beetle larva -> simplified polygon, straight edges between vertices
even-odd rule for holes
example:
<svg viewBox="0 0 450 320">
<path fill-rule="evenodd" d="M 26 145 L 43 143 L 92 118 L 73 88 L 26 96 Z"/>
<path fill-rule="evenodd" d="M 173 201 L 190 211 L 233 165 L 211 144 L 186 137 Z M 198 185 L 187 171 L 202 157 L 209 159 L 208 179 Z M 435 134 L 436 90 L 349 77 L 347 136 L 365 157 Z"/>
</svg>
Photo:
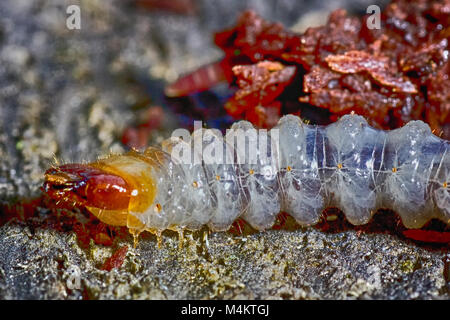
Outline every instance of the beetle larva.
<svg viewBox="0 0 450 320">
<path fill-rule="evenodd" d="M 428 125 L 420 121 L 412 121 L 403 127 L 392 131 L 384 131 L 371 128 L 363 117 L 356 115 L 345 115 L 337 122 L 326 126 L 306 125 L 296 116 L 288 115 L 281 118 L 277 126 L 269 131 L 265 140 L 254 134 L 253 126 L 247 121 L 236 122 L 224 138 L 214 130 L 200 129 L 194 131 L 190 140 L 173 137 L 164 142 L 161 149 L 150 147 L 142 153 L 131 151 L 122 155 L 113 155 L 89 164 L 69 164 L 49 169 L 45 175 L 44 189 L 53 199 L 73 201 L 84 206 L 106 224 L 125 226 L 135 235 L 145 230 L 159 234 L 166 229 L 179 230 L 186 229 L 195 230 L 205 225 L 216 231 L 227 230 L 238 216 L 244 219 L 253 227 L 261 231 L 271 227 L 280 211 L 288 212 L 300 225 L 312 225 L 318 222 L 323 210 L 331 205 L 342 209 L 348 221 L 355 225 L 366 224 L 378 208 L 390 208 L 398 213 L 407 228 L 418 228 L 434 217 L 450 225 L 450 155 L 449 142 L 433 135 Z M 246 138 L 240 148 L 237 142 L 241 136 Z M 253 161 L 240 161 L 243 157 L 253 157 Z M 213 161 L 220 153 L 223 161 Z"/>
</svg>

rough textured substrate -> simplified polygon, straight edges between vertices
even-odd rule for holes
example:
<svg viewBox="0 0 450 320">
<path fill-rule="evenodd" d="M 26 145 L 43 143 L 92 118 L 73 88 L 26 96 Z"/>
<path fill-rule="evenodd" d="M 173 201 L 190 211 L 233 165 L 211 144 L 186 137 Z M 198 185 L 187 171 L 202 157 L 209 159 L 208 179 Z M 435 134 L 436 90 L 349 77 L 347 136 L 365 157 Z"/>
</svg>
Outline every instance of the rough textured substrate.
<svg viewBox="0 0 450 320">
<path fill-rule="evenodd" d="M 389 298 L 403 299 L 420 298 L 448 298 L 448 285 L 445 281 L 443 255 L 430 252 L 386 235 L 358 235 L 354 232 L 335 234 L 326 234 L 313 230 L 291 232 L 283 231 L 271 231 L 242 238 L 233 237 L 225 233 L 216 233 L 210 236 L 207 245 L 196 237 L 186 237 L 183 248 L 179 249 L 176 235 L 165 237 L 162 249 L 158 249 L 153 238 L 141 241 L 137 249 L 130 249 L 121 268 L 110 272 L 98 269 L 111 254 L 112 248 L 93 245 L 87 250 L 80 250 L 74 235 L 50 231 L 37 230 L 32 236 L 26 227 L 7 226 L 0 229 L 0 296 L 4 298 L 42 298 L 55 299 L 74 298 L 175 299 L 195 298 L 200 299 L 222 298 L 227 299 L 320 299 Z M 76 284 L 76 276 L 80 277 L 80 289 L 69 290 L 72 283 Z"/>
<path fill-rule="evenodd" d="M 212 6 L 209 1 L 198 1 L 201 18 L 137 12 L 123 6 L 121 1 L 82 1 L 83 24 L 81 31 L 72 32 L 65 28 L 65 7 L 76 2 L 50 1 L 33 2 L 25 0 L 0 2 L 0 200 L 3 204 L 38 195 L 43 171 L 52 161 L 53 155 L 66 160 L 92 159 L 113 149 L 119 152 L 122 148 L 118 141 L 123 128 L 135 120 L 136 115 L 130 106 L 145 98 L 145 94 L 133 77 L 143 75 L 169 80 L 202 64 L 217 59 L 220 54 L 209 41 L 211 32 L 233 23 L 241 5 L 232 6 L 231 1 L 218 1 Z M 178 249 L 178 238 L 172 234 L 165 236 L 162 249 L 157 249 L 155 238 L 147 237 L 141 241 L 137 249 L 129 249 L 122 268 L 108 272 L 98 269 L 115 249 L 93 244 L 86 250 L 79 248 L 75 234 L 40 228 L 32 230 L 24 224 L 10 223 L 0 227 L 0 298 L 211 298 L 405 298 L 428 298 L 449 299 L 449 253 L 429 250 L 388 235 L 358 234 L 352 231 L 329 235 L 313 229 L 294 231 L 270 231 L 241 238 L 225 233 L 210 234 L 208 245 L 197 235 L 186 237 L 183 249 Z M 311 9 L 316 13 L 329 8 L 316 5 L 311 7 L 300 1 L 249 1 L 250 5 L 268 18 L 293 24 L 297 16 Z M 344 2 L 333 2 L 333 6 L 345 6 Z M 131 238 L 120 244 L 131 246 Z"/>
</svg>

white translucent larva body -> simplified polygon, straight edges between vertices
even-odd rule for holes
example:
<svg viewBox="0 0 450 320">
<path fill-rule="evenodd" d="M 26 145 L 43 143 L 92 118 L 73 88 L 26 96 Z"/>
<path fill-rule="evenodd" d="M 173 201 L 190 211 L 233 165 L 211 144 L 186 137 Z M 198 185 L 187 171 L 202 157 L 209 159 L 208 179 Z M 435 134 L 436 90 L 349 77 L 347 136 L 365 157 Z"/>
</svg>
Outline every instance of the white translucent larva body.
<svg viewBox="0 0 450 320">
<path fill-rule="evenodd" d="M 289 115 L 281 119 L 276 127 L 269 132 L 267 142 L 255 141 L 255 137 L 249 135 L 245 141 L 245 147 L 258 143 L 256 162 L 250 163 L 237 161 L 240 156 L 250 156 L 235 151 L 236 147 L 230 144 L 230 140 L 211 130 L 202 129 L 192 134 L 191 144 L 176 137 L 166 140 L 161 149 L 149 148 L 143 154 L 134 153 L 103 159 L 109 166 L 116 167 L 137 181 L 141 179 L 152 179 L 141 184 L 154 187 L 151 199 L 145 202 L 145 191 L 138 188 L 136 196 L 131 199 L 128 214 L 140 221 L 128 227 L 133 228 L 161 232 L 166 229 L 197 229 L 205 225 L 216 231 L 227 230 L 238 217 L 242 218 L 259 231 L 269 228 L 275 223 L 276 215 L 281 211 L 288 212 L 300 225 L 312 225 L 317 223 L 325 207 L 334 206 L 342 210 L 349 222 L 355 225 L 366 224 L 379 208 L 390 208 L 399 214 L 407 228 L 418 228 L 434 217 L 450 224 L 450 143 L 433 135 L 427 124 L 420 121 L 413 121 L 401 128 L 390 131 L 377 130 L 369 126 L 363 117 L 355 115 L 345 115 L 338 122 L 325 126 L 306 125 L 297 116 Z M 224 152 L 223 156 L 233 160 L 225 163 L 207 163 L 203 155 L 213 150 L 212 145 Z M 173 157 L 173 150 L 181 148 L 192 151 L 191 158 L 198 157 L 204 161 L 183 163 Z M 239 121 L 230 128 L 244 133 L 254 128 L 249 122 Z M 195 142 L 202 146 L 203 156 L 194 149 Z M 124 157 L 133 157 L 131 162 L 127 161 Z"/>
</svg>

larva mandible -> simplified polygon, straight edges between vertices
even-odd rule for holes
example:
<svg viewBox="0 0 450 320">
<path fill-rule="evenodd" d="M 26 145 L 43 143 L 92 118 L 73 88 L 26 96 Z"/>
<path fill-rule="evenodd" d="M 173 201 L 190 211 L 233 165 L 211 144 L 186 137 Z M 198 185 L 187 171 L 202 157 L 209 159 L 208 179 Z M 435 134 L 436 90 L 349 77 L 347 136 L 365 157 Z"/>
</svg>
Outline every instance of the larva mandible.
<svg viewBox="0 0 450 320">
<path fill-rule="evenodd" d="M 353 225 L 367 224 L 378 208 L 390 208 L 398 213 L 407 228 L 419 228 L 432 218 L 437 218 L 450 225 L 450 142 L 433 135 L 428 125 L 420 121 L 412 121 L 401 128 L 389 131 L 371 128 L 363 117 L 356 115 L 347 115 L 327 126 L 306 125 L 298 116 L 288 115 L 281 118 L 277 126 L 269 132 L 267 142 L 257 145 L 257 162 L 249 163 L 236 161 L 236 154 L 231 155 L 233 161 L 225 163 L 208 163 L 204 160 L 185 163 L 171 157 L 172 151 L 181 146 L 190 148 L 196 154 L 193 145 L 200 139 L 203 153 L 213 145 L 222 145 L 225 153 L 234 151 L 229 141 L 212 130 L 204 129 L 194 130 L 190 144 L 181 138 L 171 138 L 162 143 L 162 149 L 151 147 L 141 153 L 134 150 L 122 155 L 113 155 L 89 164 L 68 164 L 46 170 L 44 189 L 52 198 L 75 202 L 85 207 L 102 221 L 110 225 L 127 226 L 134 236 L 145 230 L 161 235 L 162 230 L 196 230 L 205 225 L 215 231 L 227 230 L 238 216 L 244 219 L 255 229 L 262 230 L 272 227 L 279 211 L 288 212 L 300 225 L 312 225 L 318 222 L 322 212 L 327 206 L 339 207 Z M 241 129 L 244 134 L 254 127 L 249 122 L 240 120 L 231 127 L 235 130 Z M 274 148 L 274 130 L 277 130 L 278 147 Z M 249 135 L 244 142 L 248 148 L 253 138 Z"/>
</svg>

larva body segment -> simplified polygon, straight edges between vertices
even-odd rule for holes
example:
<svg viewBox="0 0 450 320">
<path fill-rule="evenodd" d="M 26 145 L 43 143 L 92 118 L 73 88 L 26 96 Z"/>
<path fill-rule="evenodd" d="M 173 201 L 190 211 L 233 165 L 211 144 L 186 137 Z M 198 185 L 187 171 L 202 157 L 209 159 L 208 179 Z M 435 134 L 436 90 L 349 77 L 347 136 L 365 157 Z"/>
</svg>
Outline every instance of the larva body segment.
<svg viewBox="0 0 450 320">
<path fill-rule="evenodd" d="M 312 225 L 319 221 L 322 210 L 329 206 L 341 208 L 352 225 L 366 224 L 379 208 L 391 208 L 400 215 L 405 226 L 409 228 L 418 228 L 433 217 L 450 224 L 450 163 L 449 142 L 433 135 L 428 125 L 420 121 L 412 121 L 402 128 L 386 132 L 370 127 L 364 118 L 356 115 L 345 115 L 338 122 L 325 126 L 306 125 L 297 116 L 287 115 L 266 135 L 254 135 L 253 126 L 247 121 L 236 122 L 224 138 L 214 130 L 200 129 L 194 131 L 189 142 L 176 138 L 167 139 L 160 149 L 151 147 L 141 154 L 133 151 L 123 155 L 116 155 L 88 165 L 125 179 L 129 186 L 130 199 L 127 210 L 112 210 L 88 207 L 95 215 L 106 222 L 105 214 L 126 216 L 126 224 L 134 234 L 146 230 L 159 233 L 166 229 L 180 230 L 185 228 L 195 230 L 206 224 L 213 230 L 227 230 L 237 217 L 241 217 L 259 231 L 269 228 L 274 224 L 276 216 L 280 211 L 288 212 L 300 225 Z M 61 187 L 62 177 L 68 173 L 56 168 L 47 172 L 46 191 Z M 182 161 L 179 156 L 173 156 L 183 149 L 190 161 Z"/>
<path fill-rule="evenodd" d="M 303 125 L 298 117 L 289 115 L 280 119 L 277 127 L 279 130 L 280 152 L 280 167 L 285 169 L 279 172 L 282 194 L 282 209 L 290 214 L 295 218 L 297 222 L 303 225 L 313 225 L 319 220 L 321 213 L 325 206 L 324 199 L 324 191 L 321 180 L 322 178 L 319 169 L 319 160 L 321 164 L 319 153 L 323 156 L 323 140 L 318 127 L 314 127 Z"/>
<path fill-rule="evenodd" d="M 357 116 L 345 117 L 340 121 L 324 128 L 324 149 L 327 153 L 324 157 L 324 185 L 326 192 L 326 198 L 334 200 L 334 205 L 345 211 L 347 219 L 354 225 L 360 225 L 368 222 L 377 208 L 377 187 L 375 175 L 379 170 L 386 133 L 369 127 L 364 118 Z"/>
<path fill-rule="evenodd" d="M 398 134 L 389 133 L 387 144 L 387 155 L 382 169 L 386 172 L 383 183 L 383 189 L 381 193 L 384 197 L 384 203 L 389 204 L 401 217 L 405 225 L 411 227 L 420 227 L 432 217 L 434 211 L 432 198 L 430 195 L 434 192 L 433 177 L 436 171 L 440 161 L 445 161 L 443 151 L 444 146 L 441 140 L 430 133 L 430 128 L 422 122 L 411 122 L 402 128 L 396 130 Z M 446 147 L 448 150 L 448 142 Z"/>
<path fill-rule="evenodd" d="M 236 142 L 233 146 L 235 147 L 239 172 L 239 176 L 242 189 L 246 202 L 246 207 L 242 214 L 242 218 L 246 220 L 253 227 L 258 230 L 263 230 L 269 228 L 275 223 L 276 217 L 281 208 L 281 197 L 279 180 L 276 176 L 280 169 L 278 163 L 279 155 L 272 142 L 272 138 L 279 139 L 269 134 L 257 135 L 251 122 L 241 121 L 234 124 L 231 128 L 226 137 L 226 141 Z M 248 139 L 241 139 L 244 135 Z M 252 146 L 259 146 L 253 149 Z"/>
<path fill-rule="evenodd" d="M 208 223 L 211 219 L 217 207 L 217 201 L 210 190 L 209 184 L 204 182 L 208 181 L 205 171 L 201 163 L 195 163 L 191 162 L 186 164 L 180 163 L 179 165 L 184 175 L 184 179 L 179 181 L 183 185 L 185 194 L 191 195 L 184 206 L 186 213 L 186 217 L 189 217 L 184 224 L 187 228 L 195 230 Z M 185 144 L 187 149 L 192 147 L 182 140 L 172 140 L 168 139 L 163 143 L 162 148 L 164 151 L 170 154 L 173 147 L 179 144 Z M 193 182 L 190 184 L 186 183 L 189 181 Z M 191 152 L 194 152 L 193 147 Z"/>
</svg>

